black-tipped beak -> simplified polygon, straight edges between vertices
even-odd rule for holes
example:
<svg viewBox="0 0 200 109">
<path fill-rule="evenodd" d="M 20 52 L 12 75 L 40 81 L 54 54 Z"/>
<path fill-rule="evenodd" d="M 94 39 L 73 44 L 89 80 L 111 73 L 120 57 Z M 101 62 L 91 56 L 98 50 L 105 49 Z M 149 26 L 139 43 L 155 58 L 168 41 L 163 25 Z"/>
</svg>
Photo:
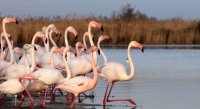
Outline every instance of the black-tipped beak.
<svg viewBox="0 0 200 109">
<path fill-rule="evenodd" d="M 16 19 L 16 24 L 18 24 L 18 21 Z"/>
<path fill-rule="evenodd" d="M 100 30 L 102 31 L 100 32 L 104 32 L 104 30 L 102 26 L 101 26 Z"/>
<path fill-rule="evenodd" d="M 74 53 L 75 57 L 77 57 L 77 53 Z"/>
<path fill-rule="evenodd" d="M 47 43 L 47 38 L 45 41 L 46 45 Z"/>
<path fill-rule="evenodd" d="M 141 49 L 142 53 L 144 52 L 144 47 Z"/>
<path fill-rule="evenodd" d="M 3 52 L 6 48 L 7 47 L 3 47 Z"/>
<path fill-rule="evenodd" d="M 21 55 L 19 58 L 19 61 L 22 57 Z"/>
<path fill-rule="evenodd" d="M 98 53 L 100 56 L 100 50 L 98 48 Z"/>
<path fill-rule="evenodd" d="M 37 50 L 37 49 L 34 45 L 34 50 L 38 51 Z"/>
</svg>

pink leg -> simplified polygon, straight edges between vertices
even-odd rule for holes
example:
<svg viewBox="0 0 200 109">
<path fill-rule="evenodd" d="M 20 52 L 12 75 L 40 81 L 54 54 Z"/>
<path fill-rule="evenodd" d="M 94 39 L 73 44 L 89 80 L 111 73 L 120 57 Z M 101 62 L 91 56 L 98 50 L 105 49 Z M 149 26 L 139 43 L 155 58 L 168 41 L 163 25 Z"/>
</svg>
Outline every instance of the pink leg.
<svg viewBox="0 0 200 109">
<path fill-rule="evenodd" d="M 28 106 L 31 108 L 33 108 L 34 102 L 34 101 L 28 90 L 26 88 L 21 81 L 22 79 L 27 80 L 32 80 L 29 78 L 20 78 L 19 81 L 24 88 L 29 97 L 31 101 L 30 105 Z"/>
<path fill-rule="evenodd" d="M 106 101 L 109 102 L 122 101 L 127 101 L 132 104 L 135 105 L 137 104 L 131 99 L 121 99 L 109 100 L 110 95 L 114 84 L 114 81 L 111 86 L 110 91 L 109 90 L 108 96 Z"/>
<path fill-rule="evenodd" d="M 38 92 L 38 94 L 40 101 L 40 102 L 41 107 L 43 103 L 42 100 L 40 92 Z"/>
<path fill-rule="evenodd" d="M 73 100 L 72 101 L 71 108 L 73 108 L 76 100 L 76 96 L 73 95 Z"/>
<path fill-rule="evenodd" d="M 46 97 L 47 89 L 44 89 L 44 98 L 42 103 L 42 107 L 46 107 Z"/>
<path fill-rule="evenodd" d="M 21 107 L 21 106 L 24 101 L 25 96 L 24 98 L 22 92 L 20 95 L 20 101 L 17 107 Z"/>
<path fill-rule="evenodd" d="M 69 92 L 67 92 L 66 99 L 66 104 L 69 103 Z"/>
<path fill-rule="evenodd" d="M 107 92 L 109 87 L 109 83 L 107 83 L 106 91 L 105 92 L 103 101 L 103 105 L 106 105 L 106 100 Z"/>
</svg>

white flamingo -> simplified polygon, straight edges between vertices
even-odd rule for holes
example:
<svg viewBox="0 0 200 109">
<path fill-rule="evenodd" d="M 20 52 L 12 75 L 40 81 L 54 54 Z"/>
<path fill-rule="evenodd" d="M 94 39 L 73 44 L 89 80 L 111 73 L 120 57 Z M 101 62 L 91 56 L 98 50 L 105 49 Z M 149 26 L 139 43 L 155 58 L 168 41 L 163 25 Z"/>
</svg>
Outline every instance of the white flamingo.
<svg viewBox="0 0 200 109">
<path fill-rule="evenodd" d="M 68 60 L 68 65 L 70 70 L 72 74 L 72 77 L 75 77 L 77 75 L 82 75 L 92 71 L 92 66 L 90 60 L 90 56 L 88 55 L 82 55 L 82 56 L 75 58 L 69 59 L 71 58 L 66 59 Z M 91 36 L 91 29 L 92 27 L 101 29 L 102 30 L 103 30 L 101 24 L 97 22 L 93 21 L 91 21 L 88 26 L 89 39 L 91 47 L 92 46 L 94 46 L 94 43 Z M 97 63 L 97 55 L 95 51 L 93 54 L 94 55 L 95 63 L 96 65 Z M 79 68 L 77 68 L 77 65 L 79 65 Z"/>
<path fill-rule="evenodd" d="M 74 106 L 75 101 L 77 96 L 81 93 L 94 89 L 97 83 L 98 77 L 96 66 L 94 62 L 94 58 L 92 53 L 98 50 L 98 48 L 94 46 L 91 46 L 90 51 L 90 57 L 92 65 L 93 71 L 93 77 L 92 79 L 88 77 L 84 76 L 78 76 L 67 80 L 63 83 L 58 85 L 56 88 L 58 88 L 73 94 L 74 95 L 73 100 L 71 106 L 72 109 Z M 67 72 L 70 73 L 70 72 L 69 68 Z"/>
<path fill-rule="evenodd" d="M 26 66 L 22 64 L 14 64 L 7 66 L 6 68 L 5 66 L 1 72 L 3 76 L 4 74 L 5 78 L 18 78 L 26 76 L 28 73 L 26 69 Z M 34 49 L 31 49 L 31 65 L 32 65 L 31 67 L 31 71 L 34 71 L 35 67 L 35 61 L 32 60 L 35 60 L 35 53 Z M 43 38 L 45 38 L 45 35 L 41 32 L 36 32 L 34 36 L 34 38 L 38 37 Z M 25 54 L 23 59 L 27 58 L 26 57 L 26 56 Z"/>
<path fill-rule="evenodd" d="M 10 62 L 4 61 L 0 61 L 0 68 L 2 68 L 6 66 L 10 65 L 14 63 L 14 56 L 12 46 L 8 38 L 5 25 L 8 23 L 14 22 L 18 24 L 17 20 L 14 18 L 5 17 L 2 22 L 3 34 L 4 32 L 5 37 L 9 50 L 11 56 L 10 57 Z"/>
<path fill-rule="evenodd" d="M 123 64 L 115 62 L 109 62 L 107 63 L 101 68 L 99 73 L 100 77 L 101 77 L 108 82 L 104 97 L 103 101 L 104 107 L 106 104 L 106 102 L 123 101 L 127 101 L 134 105 L 136 105 L 136 103 L 131 99 L 119 99 L 111 100 L 109 99 L 114 83 L 118 81 L 127 81 L 131 80 L 134 76 L 134 67 L 130 52 L 131 47 L 135 47 L 141 49 L 143 53 L 143 46 L 137 42 L 135 41 L 133 41 L 129 43 L 128 50 L 127 49 L 128 53 L 128 59 L 130 63 L 130 74 L 127 74 L 125 66 L 123 66 Z M 108 93 L 108 97 L 107 94 L 107 93 L 109 86 L 110 82 L 111 83 L 111 87 Z"/>
<path fill-rule="evenodd" d="M 9 94 L 15 95 L 20 93 L 24 91 L 24 87 L 27 87 L 28 86 L 30 81 L 24 80 L 20 82 L 22 82 L 24 86 L 20 85 L 22 84 L 20 83 L 18 78 L 14 78 L 16 79 L 9 79 L 6 81 L 0 84 L 0 93 Z M 24 48 L 24 55 L 26 55 L 26 50 L 27 50 L 32 47 L 33 48 L 34 46 L 29 45 L 25 44 L 23 48 Z M 26 65 L 26 69 L 29 74 L 30 72 L 29 67 L 27 63 Z M 25 57 L 25 61 L 27 62 L 27 60 Z"/>
</svg>

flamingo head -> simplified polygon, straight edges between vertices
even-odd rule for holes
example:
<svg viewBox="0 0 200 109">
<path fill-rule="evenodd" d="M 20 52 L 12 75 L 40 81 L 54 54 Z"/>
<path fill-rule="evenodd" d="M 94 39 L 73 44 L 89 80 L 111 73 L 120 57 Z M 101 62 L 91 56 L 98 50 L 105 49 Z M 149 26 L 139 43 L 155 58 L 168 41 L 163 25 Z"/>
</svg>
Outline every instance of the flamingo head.
<svg viewBox="0 0 200 109">
<path fill-rule="evenodd" d="M 100 40 L 101 41 L 110 39 L 110 37 L 106 35 L 101 35 L 98 40 Z"/>
<path fill-rule="evenodd" d="M 141 44 L 136 41 L 133 41 L 129 43 L 134 47 L 138 48 L 143 52 L 144 52 L 144 48 L 142 44 Z"/>
<path fill-rule="evenodd" d="M 32 45 L 33 44 L 24 44 L 23 48 L 26 54 L 28 51 L 28 50 L 36 46 Z"/>
<path fill-rule="evenodd" d="M 2 22 L 6 24 L 6 23 L 10 23 L 13 22 L 17 24 L 18 24 L 18 20 L 17 22 L 16 18 L 5 17 Z"/>
<path fill-rule="evenodd" d="M 78 36 L 78 33 L 75 29 L 74 27 L 70 26 L 66 28 L 68 29 L 67 30 L 73 34 L 74 34 L 75 38 L 79 37 Z"/>
<path fill-rule="evenodd" d="M 47 39 L 46 35 L 42 32 L 38 31 L 40 32 L 36 32 L 35 35 L 41 38 L 42 38 L 42 40 L 46 43 L 47 43 Z"/>
<path fill-rule="evenodd" d="M 99 23 L 95 21 L 91 21 L 89 24 L 89 26 L 97 28 L 99 28 L 103 33 L 104 29 L 103 31 L 103 26 Z"/>
<path fill-rule="evenodd" d="M 95 52 L 96 51 L 100 52 L 98 48 L 99 47 L 93 46 L 90 47 L 90 52 Z"/>
<path fill-rule="evenodd" d="M 69 46 L 66 46 L 68 47 L 65 47 L 63 54 L 65 54 L 67 52 L 71 52 L 75 54 L 76 57 L 77 53 L 76 51 L 73 47 Z"/>
<path fill-rule="evenodd" d="M 63 54 L 63 50 L 57 47 L 52 47 L 51 51 L 55 51 L 56 52 L 62 56 Z"/>
<path fill-rule="evenodd" d="M 20 60 L 23 55 L 23 54 L 19 47 L 15 47 L 14 50 L 18 55 L 19 59 Z"/>
</svg>

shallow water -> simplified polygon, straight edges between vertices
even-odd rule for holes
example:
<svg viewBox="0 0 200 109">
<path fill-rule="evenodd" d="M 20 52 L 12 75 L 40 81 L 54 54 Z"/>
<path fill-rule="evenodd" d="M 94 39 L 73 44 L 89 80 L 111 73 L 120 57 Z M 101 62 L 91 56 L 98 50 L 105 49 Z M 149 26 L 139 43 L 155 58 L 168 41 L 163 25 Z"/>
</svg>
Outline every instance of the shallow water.
<svg viewBox="0 0 200 109">
<path fill-rule="evenodd" d="M 125 82 L 117 82 L 114 86 L 111 98 L 132 98 L 137 104 L 142 106 L 145 109 L 196 109 L 200 108 L 199 102 L 200 100 L 200 66 L 200 50 L 196 50 L 164 49 L 146 49 L 144 53 L 142 53 L 138 50 L 132 50 L 131 52 L 134 60 L 135 70 L 135 75 L 133 80 Z M 81 103 L 76 103 L 75 108 L 83 108 L 88 109 L 92 108 L 103 109 L 102 102 L 106 86 L 106 82 L 101 79 L 100 78 L 96 87 L 93 91 L 87 92 L 87 94 L 92 95 L 94 94 L 95 98 L 86 99 Z M 127 53 L 126 49 L 104 49 L 108 57 L 108 61 L 117 61 L 123 63 L 129 69 L 129 65 L 126 61 Z M 69 108 L 69 106 L 65 104 L 65 96 L 61 96 L 56 98 L 56 103 L 51 104 L 47 100 L 47 109 L 55 109 Z M 125 102 L 117 102 L 113 103 L 108 103 L 106 108 L 113 109 L 128 109 L 132 108 L 130 104 Z M 7 105 L 13 105 L 13 103 L 9 103 L 3 108 L 14 108 Z M 101 58 L 99 58 L 100 63 L 102 63 Z M 136 109 L 140 109 L 138 106 Z M 39 108 L 38 106 L 34 108 Z"/>
</svg>

